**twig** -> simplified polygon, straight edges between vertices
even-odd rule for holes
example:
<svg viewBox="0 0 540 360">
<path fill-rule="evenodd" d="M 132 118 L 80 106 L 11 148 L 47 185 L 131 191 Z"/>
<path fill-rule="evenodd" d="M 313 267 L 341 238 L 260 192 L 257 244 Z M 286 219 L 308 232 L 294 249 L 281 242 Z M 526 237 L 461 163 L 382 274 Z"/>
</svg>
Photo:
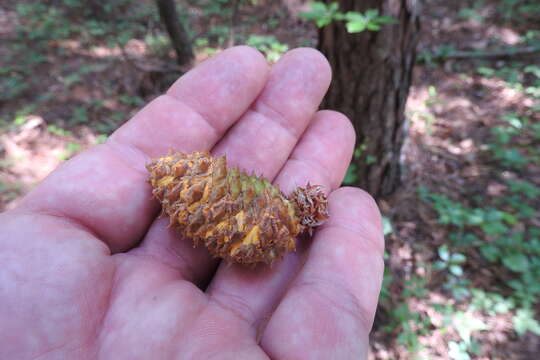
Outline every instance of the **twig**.
<svg viewBox="0 0 540 360">
<path fill-rule="evenodd" d="M 432 59 L 440 59 L 444 60 L 449 59 L 470 59 L 474 58 L 495 59 L 515 57 L 515 56 L 530 55 L 540 52 L 540 45 L 536 45 L 538 46 L 533 46 L 521 48 L 511 48 L 503 50 L 488 52 L 490 51 L 454 51 L 446 53 L 436 54 L 431 54 Z"/>
<path fill-rule="evenodd" d="M 173 47 L 177 56 L 177 63 L 181 66 L 190 65 L 190 64 L 194 58 L 194 55 L 191 42 L 184 26 L 180 21 L 174 0 L 155 0 L 158 7 L 160 17 L 165 26 Z"/>
<path fill-rule="evenodd" d="M 229 33 L 228 46 L 231 47 L 235 45 L 235 28 L 237 24 L 238 20 L 238 16 L 239 6 L 240 1 L 238 0 L 233 0 L 232 3 L 232 11 L 230 19 Z"/>
</svg>

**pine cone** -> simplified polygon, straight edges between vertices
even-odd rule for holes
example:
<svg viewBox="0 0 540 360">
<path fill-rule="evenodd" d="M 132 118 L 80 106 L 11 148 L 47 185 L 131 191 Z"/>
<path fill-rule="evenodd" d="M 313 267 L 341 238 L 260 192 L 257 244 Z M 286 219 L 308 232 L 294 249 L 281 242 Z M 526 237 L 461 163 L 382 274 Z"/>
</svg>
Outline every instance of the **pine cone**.
<svg viewBox="0 0 540 360">
<path fill-rule="evenodd" d="M 162 212 L 170 217 L 170 225 L 178 228 L 184 237 L 192 238 L 195 246 L 202 243 L 213 256 L 222 258 L 230 262 L 249 264 L 260 262 L 271 263 L 289 251 L 295 250 L 295 237 L 304 230 L 320 225 L 328 216 L 326 208 L 326 199 L 320 187 L 309 185 L 305 188 L 299 188 L 288 198 L 267 180 L 253 175 L 249 176 L 235 168 L 227 169 L 225 157 L 214 158 L 207 152 L 196 152 L 191 154 L 175 153 L 152 161 L 147 167 L 150 174 L 149 181 L 153 188 L 153 196 L 161 202 Z"/>
</svg>

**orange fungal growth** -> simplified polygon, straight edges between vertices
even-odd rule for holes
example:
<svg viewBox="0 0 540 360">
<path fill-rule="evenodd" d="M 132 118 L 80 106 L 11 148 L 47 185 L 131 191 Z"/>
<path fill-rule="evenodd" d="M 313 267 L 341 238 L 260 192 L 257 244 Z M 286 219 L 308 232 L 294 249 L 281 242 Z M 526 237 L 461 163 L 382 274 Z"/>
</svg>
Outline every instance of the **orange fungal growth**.
<svg viewBox="0 0 540 360">
<path fill-rule="evenodd" d="M 308 184 L 306 188 L 298 188 L 288 197 L 266 179 L 247 174 L 234 168 L 227 168 L 226 157 L 213 157 L 207 152 L 198 152 L 187 154 L 177 152 L 153 161 L 146 166 L 150 174 L 149 181 L 153 188 L 153 196 L 161 202 L 163 214 L 169 215 L 171 225 L 179 229 L 184 237 L 191 238 L 196 246 L 202 243 L 213 256 L 232 262 L 244 264 L 254 264 L 260 262 L 271 264 L 277 259 L 281 259 L 286 252 L 296 250 L 295 239 L 298 234 L 321 224 L 328 218 L 326 198 L 320 186 L 313 186 Z"/>
</svg>

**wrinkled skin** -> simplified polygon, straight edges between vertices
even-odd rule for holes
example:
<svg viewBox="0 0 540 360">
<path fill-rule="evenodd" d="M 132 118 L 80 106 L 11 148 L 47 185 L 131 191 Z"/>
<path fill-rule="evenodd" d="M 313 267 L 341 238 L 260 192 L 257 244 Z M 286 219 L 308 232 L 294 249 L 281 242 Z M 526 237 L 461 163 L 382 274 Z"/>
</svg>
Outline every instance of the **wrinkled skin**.
<svg viewBox="0 0 540 360">
<path fill-rule="evenodd" d="M 382 277 L 383 240 L 379 212 L 373 200 L 359 189 L 339 187 L 354 148 L 354 132 L 348 120 L 337 112 L 316 110 L 331 80 L 330 68 L 325 59 L 313 49 L 293 49 L 271 68 L 259 53 L 248 47 L 237 47 L 225 51 L 195 68 L 177 81 L 166 94 L 155 99 L 116 132 L 106 142 L 83 153 L 61 166 L 24 199 L 18 208 L 0 215 L 0 359 L 358 359 L 366 357 L 368 334 L 372 324 Z M 204 248 L 192 248 L 188 239 L 178 239 L 173 229 L 167 228 L 167 219 L 157 218 L 158 204 L 151 200 L 145 164 L 172 149 L 188 152 L 207 149 L 218 155 L 226 153 L 232 164 L 272 179 L 286 194 L 304 183 L 321 184 L 328 190 L 330 218 L 310 239 L 303 239 L 298 250 L 270 268 L 262 265 L 254 269 L 221 263 L 209 257 Z"/>
</svg>

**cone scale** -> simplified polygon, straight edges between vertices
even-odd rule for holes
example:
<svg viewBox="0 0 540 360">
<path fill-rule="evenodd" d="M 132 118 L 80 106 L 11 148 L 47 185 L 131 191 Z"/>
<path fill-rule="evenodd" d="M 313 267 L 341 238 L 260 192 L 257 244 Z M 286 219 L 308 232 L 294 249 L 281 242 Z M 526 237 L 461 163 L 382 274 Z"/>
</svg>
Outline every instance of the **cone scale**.
<svg viewBox="0 0 540 360">
<path fill-rule="evenodd" d="M 231 263 L 252 264 L 261 262 L 269 264 L 282 258 L 285 253 L 296 249 L 296 236 L 305 231 L 311 232 L 314 227 L 323 223 L 328 218 L 326 198 L 320 186 L 308 185 L 304 188 L 298 188 L 288 197 L 266 179 L 245 173 L 234 168 L 227 168 L 226 157 L 213 157 L 207 152 L 198 152 L 187 154 L 177 152 L 154 160 L 147 166 L 153 196 L 160 201 L 163 215 L 167 215 L 170 220 L 170 225 L 178 229 L 183 237 L 192 239 L 194 246 L 204 245 L 213 256 L 221 258 Z"/>
</svg>

